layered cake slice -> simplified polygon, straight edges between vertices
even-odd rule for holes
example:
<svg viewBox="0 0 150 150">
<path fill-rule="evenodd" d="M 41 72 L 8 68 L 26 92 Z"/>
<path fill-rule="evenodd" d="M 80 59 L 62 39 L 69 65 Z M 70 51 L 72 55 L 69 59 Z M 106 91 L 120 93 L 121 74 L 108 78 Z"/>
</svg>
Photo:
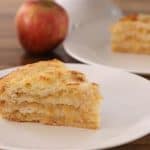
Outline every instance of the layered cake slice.
<svg viewBox="0 0 150 150">
<path fill-rule="evenodd" d="M 68 69 L 61 61 L 57 60 L 50 61 L 41 61 L 36 63 L 23 66 L 4 77 L 0 81 L 0 108 L 2 117 L 6 119 L 21 122 L 40 122 L 45 124 L 54 125 L 71 126 L 75 127 L 88 128 L 94 129 L 99 128 L 100 122 L 100 117 L 99 115 L 101 95 L 100 95 L 98 86 L 96 83 L 92 83 L 87 80 L 84 74 L 79 72 Z"/>
</svg>

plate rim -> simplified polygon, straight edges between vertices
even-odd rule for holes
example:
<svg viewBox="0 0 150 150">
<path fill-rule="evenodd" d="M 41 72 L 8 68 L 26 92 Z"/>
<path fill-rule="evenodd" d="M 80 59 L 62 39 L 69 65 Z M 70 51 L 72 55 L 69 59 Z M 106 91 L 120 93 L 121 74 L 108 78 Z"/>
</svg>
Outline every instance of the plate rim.
<svg viewBox="0 0 150 150">
<path fill-rule="evenodd" d="M 68 48 L 67 44 L 67 40 L 69 39 L 66 39 L 63 44 L 64 49 L 68 55 L 77 60 L 81 62 L 82 63 L 84 63 L 88 65 L 100 65 L 108 67 L 117 69 L 121 70 L 125 70 L 123 71 L 135 74 L 146 75 L 150 75 L 150 72 L 148 71 L 139 71 L 127 69 L 115 66 L 107 65 L 100 63 L 96 63 L 80 56 L 79 56 L 70 50 L 70 48 Z"/>
</svg>

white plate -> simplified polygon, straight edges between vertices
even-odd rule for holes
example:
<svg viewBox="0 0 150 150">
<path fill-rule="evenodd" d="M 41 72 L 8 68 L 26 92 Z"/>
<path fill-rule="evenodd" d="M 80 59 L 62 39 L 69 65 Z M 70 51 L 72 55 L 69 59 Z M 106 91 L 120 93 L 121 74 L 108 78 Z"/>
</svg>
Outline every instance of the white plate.
<svg viewBox="0 0 150 150">
<path fill-rule="evenodd" d="M 120 9 L 113 4 L 110 0 L 74 0 L 55 0 L 59 3 L 66 9 L 69 15 L 70 22 L 71 26 L 71 28 L 75 29 L 81 26 L 98 19 L 106 24 L 115 20 L 120 17 L 122 13 L 121 13 Z"/>
<path fill-rule="evenodd" d="M 150 56 L 146 55 L 129 54 L 119 53 L 114 53 L 111 51 L 110 36 L 110 29 L 112 24 L 121 17 L 121 12 L 111 1 L 105 0 L 107 1 L 101 0 L 103 1 L 97 0 L 92 1 L 90 0 L 83 0 L 82 3 L 83 3 L 79 9 L 75 6 L 74 11 L 78 14 L 79 18 L 74 19 L 74 13 L 70 12 L 72 17 L 75 22 L 79 22 L 79 26 L 72 32 L 70 34 L 67 39 L 64 43 L 64 48 L 66 49 L 67 53 L 71 55 L 73 57 L 83 62 L 90 64 L 101 64 L 109 66 L 121 68 L 127 71 L 136 73 L 145 74 L 150 74 Z M 90 9 L 84 9 L 85 6 Z M 80 18 L 80 14 L 82 17 L 84 18 Z M 80 24 L 80 20 L 83 20 L 81 21 L 81 26 Z M 87 18 L 90 16 L 90 19 Z"/>
<path fill-rule="evenodd" d="M 19 150 L 34 150 L 65 149 L 63 150 L 72 149 L 99 149 L 117 146 L 134 140 L 143 136 L 150 133 L 150 108 L 149 110 L 150 102 L 150 82 L 140 77 L 123 71 L 102 66 L 95 65 L 91 66 L 74 64 L 70 64 L 69 67 L 83 72 L 87 75 L 90 80 L 99 83 L 101 86 L 101 91 L 103 95 L 104 99 L 102 105 L 102 124 L 101 129 L 97 130 L 92 130 L 75 128 L 67 127 L 60 127 L 48 126 L 35 123 L 19 123 L 0 120 L 0 148 L 4 149 Z M 0 71 L 0 76 L 4 75 L 11 71 L 12 69 L 8 70 L 4 70 Z"/>
</svg>

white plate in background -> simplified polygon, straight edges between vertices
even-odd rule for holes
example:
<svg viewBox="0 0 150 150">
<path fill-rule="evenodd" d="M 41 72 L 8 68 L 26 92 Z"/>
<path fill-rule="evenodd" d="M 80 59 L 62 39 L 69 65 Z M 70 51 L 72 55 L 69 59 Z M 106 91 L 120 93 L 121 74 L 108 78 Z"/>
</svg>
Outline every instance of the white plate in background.
<svg viewBox="0 0 150 150">
<path fill-rule="evenodd" d="M 94 1 L 88 0 L 76 0 L 78 1 L 71 0 L 68 2 L 70 0 L 57 0 L 62 2 L 67 9 L 70 15 L 72 25 L 76 25 L 77 23 L 77 27 L 70 33 L 68 37 L 64 43 L 64 47 L 68 54 L 80 61 L 84 62 L 88 64 L 101 64 L 109 66 L 114 67 L 120 68 L 130 72 L 138 73 L 143 74 L 150 74 L 150 56 L 148 55 L 129 54 L 123 53 L 115 53 L 111 51 L 110 36 L 110 31 L 111 25 L 119 19 L 122 15 L 121 11 L 117 7 L 112 1 L 106 0 L 92 0 Z"/>
<path fill-rule="evenodd" d="M 70 149 L 99 149 L 108 148 L 124 144 L 132 141 L 145 135 L 150 133 L 150 108 L 149 110 L 150 102 L 150 82 L 138 76 L 120 70 L 102 66 L 103 65 L 89 65 L 69 64 L 68 66 L 72 69 L 78 70 L 85 73 L 90 80 L 96 82 L 100 85 L 102 94 L 104 98 L 101 109 L 102 113 L 101 129 L 95 130 L 81 129 L 77 128 L 65 127 L 58 127 L 43 125 L 36 123 L 22 123 L 12 122 L 1 119 L 0 122 L 0 149 L 23 150 L 47 150 L 51 149 L 55 150 L 61 149 L 65 150 Z M 0 76 L 3 76 L 14 69 L 0 71 Z"/>
<path fill-rule="evenodd" d="M 81 26 L 90 23 L 88 22 L 92 22 L 97 19 L 104 23 L 111 22 L 115 20 L 121 16 L 122 14 L 119 8 L 113 4 L 110 0 L 55 0 L 64 7 L 67 11 L 69 15 L 70 20 L 70 24 L 73 29 L 75 29 Z"/>
</svg>

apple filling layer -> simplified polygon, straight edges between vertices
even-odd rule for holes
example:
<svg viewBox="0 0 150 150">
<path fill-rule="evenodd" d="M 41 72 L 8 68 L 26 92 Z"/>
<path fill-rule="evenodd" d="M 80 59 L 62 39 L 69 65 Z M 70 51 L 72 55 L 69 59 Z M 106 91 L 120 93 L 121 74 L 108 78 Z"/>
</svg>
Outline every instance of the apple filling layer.
<svg viewBox="0 0 150 150">
<path fill-rule="evenodd" d="M 23 103 L 19 104 L 7 103 L 1 103 L 0 108 L 1 106 L 1 112 L 4 118 L 15 121 L 26 122 L 40 122 L 45 124 L 56 125 L 74 126 L 86 128 L 98 128 L 99 126 L 99 112 L 95 111 L 98 109 L 96 109 L 92 111 L 86 112 L 83 110 L 78 109 L 73 106 L 65 105 L 58 105 L 60 104 L 54 105 L 45 105 L 37 103 Z"/>
</svg>

